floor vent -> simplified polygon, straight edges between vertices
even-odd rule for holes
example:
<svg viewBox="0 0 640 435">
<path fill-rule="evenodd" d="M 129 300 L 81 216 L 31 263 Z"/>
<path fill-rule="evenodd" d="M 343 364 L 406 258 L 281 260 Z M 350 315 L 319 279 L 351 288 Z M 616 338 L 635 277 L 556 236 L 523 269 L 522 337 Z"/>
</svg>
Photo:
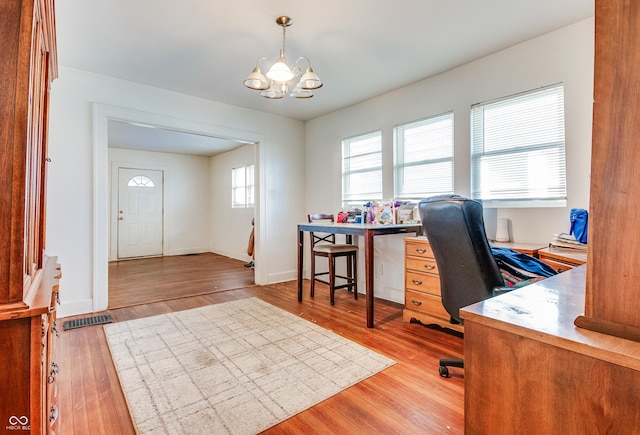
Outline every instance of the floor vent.
<svg viewBox="0 0 640 435">
<path fill-rule="evenodd" d="M 100 315 L 94 316 L 65 321 L 62 328 L 66 331 L 67 330 L 75 329 L 83 327 L 104 324 L 112 322 L 112 318 L 110 314 Z"/>
</svg>

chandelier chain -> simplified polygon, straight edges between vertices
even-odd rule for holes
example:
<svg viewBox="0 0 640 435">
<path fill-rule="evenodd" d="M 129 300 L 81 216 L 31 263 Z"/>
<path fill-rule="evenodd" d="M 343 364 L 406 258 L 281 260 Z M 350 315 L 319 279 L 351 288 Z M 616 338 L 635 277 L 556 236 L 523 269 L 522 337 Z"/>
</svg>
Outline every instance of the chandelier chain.
<svg viewBox="0 0 640 435">
<path fill-rule="evenodd" d="M 282 55 L 284 58 L 284 55 L 286 51 L 286 26 L 283 26 L 282 46 Z"/>
</svg>

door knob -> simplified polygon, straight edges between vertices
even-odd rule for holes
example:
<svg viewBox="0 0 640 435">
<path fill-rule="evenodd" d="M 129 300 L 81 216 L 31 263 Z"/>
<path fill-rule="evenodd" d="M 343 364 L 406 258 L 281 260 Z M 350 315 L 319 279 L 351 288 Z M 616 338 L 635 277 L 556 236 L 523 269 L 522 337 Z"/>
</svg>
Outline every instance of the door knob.
<svg viewBox="0 0 640 435">
<path fill-rule="evenodd" d="M 119 216 L 118 219 L 119 220 L 124 220 L 123 216 Z"/>
</svg>

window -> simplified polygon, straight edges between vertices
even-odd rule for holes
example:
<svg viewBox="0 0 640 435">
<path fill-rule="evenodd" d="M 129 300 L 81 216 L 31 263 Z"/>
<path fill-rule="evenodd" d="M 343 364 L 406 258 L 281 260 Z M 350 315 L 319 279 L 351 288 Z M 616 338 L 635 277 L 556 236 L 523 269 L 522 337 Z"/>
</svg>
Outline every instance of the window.
<svg viewBox="0 0 640 435">
<path fill-rule="evenodd" d="M 565 140 L 564 125 L 564 105 L 563 86 L 560 84 L 486 103 L 472 105 L 471 116 L 472 197 L 483 201 L 486 206 L 516 207 L 521 206 L 566 206 Z"/>
<path fill-rule="evenodd" d="M 232 208 L 248 208 L 254 206 L 254 165 L 248 165 L 232 169 Z"/>
<path fill-rule="evenodd" d="M 420 199 L 438 194 L 453 193 L 453 156 L 454 144 L 453 113 L 447 113 L 396 127 L 394 131 L 395 163 L 394 170 L 396 199 Z"/>
<path fill-rule="evenodd" d="M 342 164 L 343 190 L 342 197 L 343 203 L 363 203 L 370 200 L 382 198 L 382 146 L 381 131 L 371 133 L 343 140 L 342 144 L 343 166 Z"/>
<path fill-rule="evenodd" d="M 140 175 L 132 177 L 128 182 L 127 185 L 129 187 L 155 187 L 153 181 L 147 177 L 143 175 Z"/>
</svg>

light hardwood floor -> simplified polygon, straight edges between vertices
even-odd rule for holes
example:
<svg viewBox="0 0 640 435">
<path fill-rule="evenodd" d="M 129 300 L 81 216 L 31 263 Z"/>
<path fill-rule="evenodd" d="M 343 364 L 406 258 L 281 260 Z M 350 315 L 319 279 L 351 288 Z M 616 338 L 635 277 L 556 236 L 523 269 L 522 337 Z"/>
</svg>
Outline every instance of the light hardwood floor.
<svg viewBox="0 0 640 435">
<path fill-rule="evenodd" d="M 136 259 L 123 261 L 117 261 L 109 263 L 109 309 L 118 308 L 211 293 L 233 289 L 251 287 L 254 283 L 254 269 L 245 267 L 243 262 L 213 253 L 201 253 L 199 254 Z"/>
<path fill-rule="evenodd" d="M 397 364 L 370 378 L 273 427 L 265 432 L 272 434 L 319 434 L 342 433 L 394 434 L 463 434 L 463 393 L 464 379 L 461 371 L 453 372 L 453 378 L 445 379 L 438 375 L 438 358 L 462 356 L 462 338 L 417 324 L 402 323 L 402 305 L 376 299 L 375 329 L 365 328 L 365 297 L 354 300 L 345 290 L 336 292 L 336 306 L 330 306 L 327 286 L 317 285 L 315 299 L 309 298 L 308 281 L 305 281 L 305 297 L 302 303 L 297 302 L 296 281 L 266 286 L 251 286 L 201 295 L 185 297 L 109 310 L 115 322 L 182 310 L 249 297 L 256 297 L 333 331 L 395 360 Z M 59 373 L 60 434 L 131 434 L 135 433 L 101 325 L 60 332 L 58 344 Z M 201 273 L 211 274 L 210 265 L 206 271 L 199 270 L 203 265 L 189 266 L 186 261 L 181 270 L 166 278 L 164 284 L 171 287 L 169 280 L 176 280 L 187 294 L 190 281 L 198 282 Z M 229 275 L 230 271 L 236 270 L 239 282 L 246 273 L 241 262 L 227 264 L 218 273 Z M 135 284 L 137 289 L 155 287 L 145 285 L 142 273 Z"/>
</svg>

